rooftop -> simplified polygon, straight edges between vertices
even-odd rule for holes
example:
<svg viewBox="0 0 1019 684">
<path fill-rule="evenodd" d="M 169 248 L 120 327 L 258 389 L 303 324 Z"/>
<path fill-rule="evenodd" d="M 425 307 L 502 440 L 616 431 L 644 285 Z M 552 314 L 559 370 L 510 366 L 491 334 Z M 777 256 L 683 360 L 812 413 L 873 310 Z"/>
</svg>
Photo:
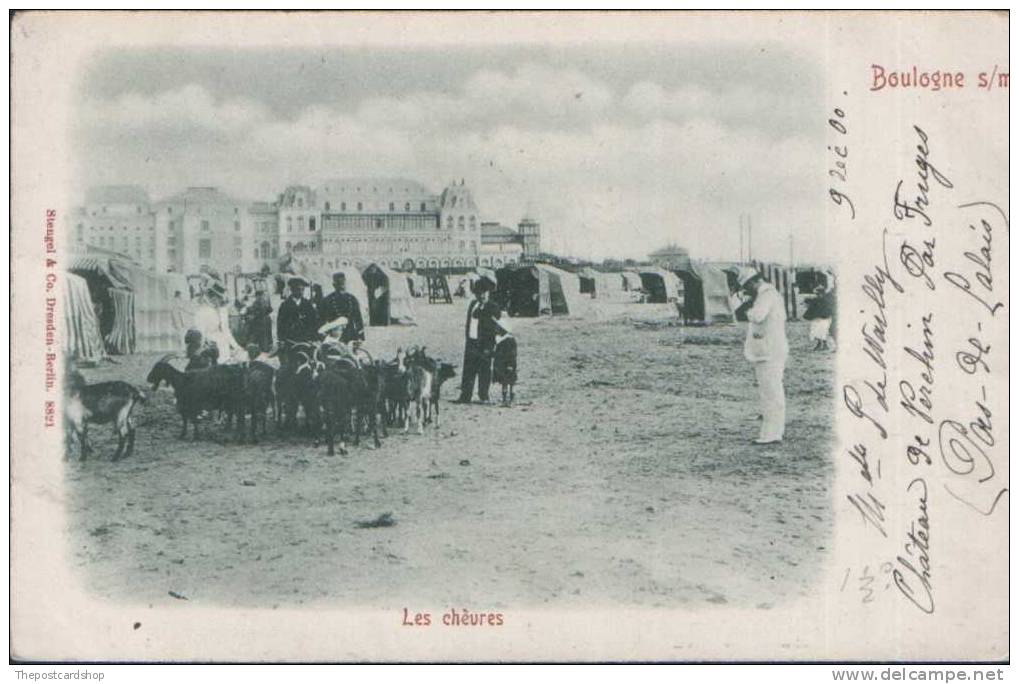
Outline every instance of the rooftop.
<svg viewBox="0 0 1019 684">
<path fill-rule="evenodd" d="M 674 244 L 671 244 L 657 250 L 649 254 L 650 257 L 675 256 L 689 256 L 689 251 L 686 249 Z"/>
</svg>

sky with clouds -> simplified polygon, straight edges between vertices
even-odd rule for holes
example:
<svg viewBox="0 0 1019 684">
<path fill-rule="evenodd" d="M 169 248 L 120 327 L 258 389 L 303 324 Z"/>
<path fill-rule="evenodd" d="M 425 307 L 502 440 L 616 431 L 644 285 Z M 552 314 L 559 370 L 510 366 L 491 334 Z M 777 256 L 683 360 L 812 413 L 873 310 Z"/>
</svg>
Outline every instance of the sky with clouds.
<svg viewBox="0 0 1019 684">
<path fill-rule="evenodd" d="M 190 185 L 214 185 L 242 199 L 272 199 L 289 183 L 317 184 L 327 178 L 365 175 L 413 178 L 438 192 L 452 179 L 467 179 L 485 218 L 513 225 L 527 211 L 542 221 L 545 247 L 582 257 L 641 257 L 670 241 L 687 247 L 698 257 L 730 259 L 738 256 L 740 213 L 753 216 L 755 257 L 785 261 L 789 254 L 788 235 L 795 235 L 797 260 L 820 261 L 830 256 L 823 230 L 825 202 L 824 91 L 820 66 L 765 43 L 734 46 L 616 45 L 561 48 L 547 44 L 491 48 L 303 50 L 111 50 L 95 57 L 81 75 L 74 138 L 81 185 L 138 183 L 159 199 Z"/>
</svg>

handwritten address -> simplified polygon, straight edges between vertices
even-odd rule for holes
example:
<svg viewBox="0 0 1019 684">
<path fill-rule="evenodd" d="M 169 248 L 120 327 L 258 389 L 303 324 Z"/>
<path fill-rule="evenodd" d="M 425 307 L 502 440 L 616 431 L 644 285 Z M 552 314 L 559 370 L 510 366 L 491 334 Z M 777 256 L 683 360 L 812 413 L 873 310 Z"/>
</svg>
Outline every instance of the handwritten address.
<svg viewBox="0 0 1019 684">
<path fill-rule="evenodd" d="M 849 340 L 848 351 L 863 362 L 855 376 L 841 388 L 842 408 L 859 427 L 844 454 L 857 476 L 845 496 L 867 532 L 878 536 L 888 555 L 871 563 L 889 573 L 888 587 L 924 614 L 936 611 L 938 578 L 933 569 L 938 549 L 937 521 L 960 513 L 992 516 L 1008 492 L 1000 469 L 1000 439 L 995 430 L 991 380 L 999 352 L 989 342 L 994 326 L 1004 324 L 1005 299 L 995 282 L 995 237 L 1009 228 L 1007 214 L 993 202 L 960 197 L 952 171 L 939 161 L 937 143 L 920 123 L 909 128 L 908 172 L 888 189 L 887 223 L 881 227 L 881 253 L 854 285 L 862 295 L 861 324 Z M 908 476 L 888 480 L 882 476 L 882 464 Z M 944 310 L 945 301 L 959 314 L 950 321 L 942 321 Z M 842 189 L 838 200 L 829 192 L 831 200 L 846 207 L 849 191 Z M 955 347 L 959 326 L 973 326 L 964 332 L 965 344 Z M 951 397 L 937 391 L 941 386 L 951 387 Z M 866 602 L 874 600 L 868 579 Z M 836 130 L 845 149 L 844 127 Z M 891 516 L 891 510 L 905 510 L 905 515 Z M 971 396 L 958 395 L 962 386 Z M 849 220 L 857 219 L 855 206 Z"/>
</svg>

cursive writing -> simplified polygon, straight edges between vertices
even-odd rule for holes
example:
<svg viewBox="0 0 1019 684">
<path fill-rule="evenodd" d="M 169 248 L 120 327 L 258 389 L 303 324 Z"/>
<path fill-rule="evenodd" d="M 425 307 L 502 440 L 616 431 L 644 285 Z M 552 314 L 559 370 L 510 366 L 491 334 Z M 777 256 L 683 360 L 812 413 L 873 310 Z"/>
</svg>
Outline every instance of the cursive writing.
<svg viewBox="0 0 1019 684">
<path fill-rule="evenodd" d="M 930 151 L 928 134 L 918 126 L 914 125 L 914 130 L 919 138 L 914 159 L 917 170 L 918 181 L 915 186 L 918 193 L 911 199 L 902 199 L 901 194 L 904 181 L 900 180 L 896 186 L 894 197 L 893 214 L 899 220 L 920 218 L 925 226 L 932 226 L 932 221 L 928 213 L 931 202 L 930 198 L 931 180 L 945 188 L 949 189 L 953 188 L 953 184 L 946 176 L 930 163 Z"/>
<path fill-rule="evenodd" d="M 991 268 L 992 258 L 992 251 L 993 229 L 988 221 L 981 219 L 979 231 L 976 225 L 970 224 L 969 229 L 979 235 L 982 243 L 979 249 L 975 251 L 965 251 L 963 257 L 977 267 L 973 275 L 976 285 L 975 287 L 969 276 L 953 271 L 944 273 L 944 278 L 954 286 L 977 302 L 993 316 L 1005 305 L 1000 301 L 993 301 L 994 282 Z"/>
<path fill-rule="evenodd" d="M 924 613 L 932 614 L 935 608 L 931 581 L 930 542 L 930 521 L 928 513 L 928 490 L 926 481 L 922 478 L 914 478 L 906 488 L 907 493 L 917 489 L 918 502 L 917 506 L 918 514 L 911 522 L 903 548 L 904 554 L 897 557 L 898 566 L 893 572 L 894 581 L 901 594 Z"/>
</svg>

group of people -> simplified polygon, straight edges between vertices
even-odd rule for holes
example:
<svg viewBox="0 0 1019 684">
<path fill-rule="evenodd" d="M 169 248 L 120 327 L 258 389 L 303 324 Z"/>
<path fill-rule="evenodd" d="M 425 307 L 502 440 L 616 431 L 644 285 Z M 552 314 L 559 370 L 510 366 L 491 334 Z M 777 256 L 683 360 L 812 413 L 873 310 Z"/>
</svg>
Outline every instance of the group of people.
<svg viewBox="0 0 1019 684">
<path fill-rule="evenodd" d="M 785 425 L 785 396 L 783 380 L 788 350 L 785 305 L 779 292 L 754 269 L 742 269 L 738 276 L 742 304 L 738 313 L 745 313 L 748 323 L 744 355 L 754 368 L 761 414 L 761 428 L 753 444 L 766 445 L 782 442 Z M 503 403 L 512 403 L 517 376 L 517 346 L 509 316 L 491 300 L 494 284 L 482 277 L 472 287 L 474 296 L 467 308 L 464 330 L 465 341 L 460 395 L 453 403 L 466 404 L 472 402 L 476 386 L 478 401 L 490 404 L 490 388 L 493 381 L 502 385 Z M 276 331 L 278 343 L 323 342 L 345 355 L 354 353 L 365 339 L 364 323 L 358 299 L 346 289 L 346 276 L 342 271 L 333 274 L 333 291 L 316 304 L 304 294 L 310 283 L 302 276 L 291 276 L 287 283 L 291 293 L 279 307 Z M 238 351 L 226 319 L 225 292 L 213 285 L 203 291 L 195 317 L 197 328 L 229 357 Z M 255 293 L 244 309 L 251 343 L 263 351 L 272 347 L 270 315 L 272 311 L 267 294 L 263 291 Z M 822 313 L 835 311 L 831 295 L 819 293 L 814 306 Z M 812 332 L 812 336 L 824 334 L 825 344 L 830 335 L 831 312 L 823 331 Z"/>
<path fill-rule="evenodd" d="M 291 294 L 281 303 L 277 318 L 277 336 L 280 344 L 323 341 L 328 356 L 346 358 L 357 364 L 357 351 L 365 339 L 364 324 L 359 302 L 355 296 L 346 290 L 346 274 L 338 270 L 332 277 L 334 291 L 315 303 L 305 296 L 305 289 L 310 287 L 310 282 L 300 276 L 293 276 L 288 279 L 287 285 Z"/>
</svg>

